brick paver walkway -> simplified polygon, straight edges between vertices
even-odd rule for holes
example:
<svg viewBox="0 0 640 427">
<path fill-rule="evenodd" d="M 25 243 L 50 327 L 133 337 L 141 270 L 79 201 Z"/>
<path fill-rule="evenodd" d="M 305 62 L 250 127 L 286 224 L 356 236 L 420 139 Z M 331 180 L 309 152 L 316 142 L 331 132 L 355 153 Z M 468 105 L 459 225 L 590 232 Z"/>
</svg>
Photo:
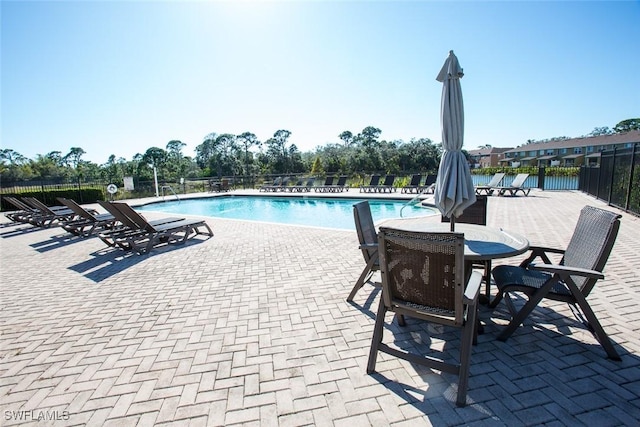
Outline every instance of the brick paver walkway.
<svg viewBox="0 0 640 427">
<path fill-rule="evenodd" d="M 98 238 L 72 238 L 60 228 L 40 229 L 4 223 L 0 231 L 1 270 L 0 425 L 110 425 L 114 426 L 185 425 L 375 426 L 394 425 L 640 425 L 640 296 L 639 291 L 640 219 L 623 213 L 621 231 L 604 274 L 589 300 L 623 358 L 622 362 L 609 361 L 591 334 L 584 330 L 566 305 L 546 303 L 505 344 L 494 339 L 507 320 L 504 305 L 493 313 L 483 306 L 480 315 L 486 327 L 473 351 L 467 408 L 454 406 L 456 376 L 436 373 L 380 353 L 376 374 L 367 376 L 365 369 L 379 293 L 366 286 L 358 294 L 353 305 L 344 300 L 364 266 L 354 232 L 217 219 L 208 220 L 215 234 L 210 240 L 192 240 L 188 245 L 157 249 L 148 256 L 138 256 L 107 248 Z M 533 244 L 565 247 L 582 205 L 607 206 L 579 192 L 532 192 L 529 197 L 492 197 L 489 202 L 489 224 L 527 235 Z M 418 350 L 424 342 L 439 345 L 444 331 L 410 319 L 406 327 L 400 329 L 390 317 L 386 337 L 411 341 Z M 443 347 L 457 348 L 456 340 Z"/>
</svg>

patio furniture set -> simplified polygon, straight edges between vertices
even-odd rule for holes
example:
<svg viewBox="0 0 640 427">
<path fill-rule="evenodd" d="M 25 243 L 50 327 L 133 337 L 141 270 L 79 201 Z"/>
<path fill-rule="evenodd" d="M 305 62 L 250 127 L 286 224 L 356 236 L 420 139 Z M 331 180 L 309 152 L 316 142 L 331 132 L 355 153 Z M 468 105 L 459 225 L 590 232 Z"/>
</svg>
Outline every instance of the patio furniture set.
<svg viewBox="0 0 640 427">
<path fill-rule="evenodd" d="M 476 335 L 483 331 L 477 316 L 478 304 L 484 301 L 493 309 L 504 300 L 512 319 L 498 336 L 497 340 L 506 341 L 544 299 L 568 303 L 601 345 L 610 359 L 619 361 L 620 357 L 586 299 L 598 281 L 604 278 L 602 271 L 612 250 L 620 225 L 620 214 L 589 206 L 582 209 L 572 237 L 566 249 L 543 248 L 531 245 L 527 238 L 516 233 L 486 226 L 486 196 L 479 198 L 477 211 L 456 219 L 456 230 L 452 232 L 446 222 L 436 223 L 424 221 L 419 218 L 402 218 L 383 221 L 376 231 L 367 200 L 354 205 L 354 218 L 360 247 L 366 265 L 346 300 L 352 302 L 357 292 L 367 283 L 382 288 L 367 365 L 367 373 L 375 372 L 378 351 L 441 371 L 458 375 L 457 406 L 465 406 L 472 350 Z M 385 314 L 390 311 L 394 313 L 399 326 L 404 326 L 408 317 L 461 330 L 460 353 L 455 363 L 448 356 L 436 357 L 430 347 L 427 355 L 416 353 L 414 345 L 408 350 L 402 346 L 384 342 Z M 491 269 L 491 260 L 519 255 L 529 251 L 529 256 L 518 265 L 500 265 Z M 562 257 L 559 263 L 552 263 L 550 253 Z M 497 294 L 491 299 L 491 283 L 497 287 Z M 515 302 L 516 295 L 525 297 L 526 303 Z M 480 294 L 481 281 L 485 281 L 485 295 Z M 379 272 L 380 280 L 373 280 L 375 272 Z M 482 268 L 482 273 L 475 271 L 476 266 Z M 455 340 L 455 335 L 445 334 Z"/>
</svg>

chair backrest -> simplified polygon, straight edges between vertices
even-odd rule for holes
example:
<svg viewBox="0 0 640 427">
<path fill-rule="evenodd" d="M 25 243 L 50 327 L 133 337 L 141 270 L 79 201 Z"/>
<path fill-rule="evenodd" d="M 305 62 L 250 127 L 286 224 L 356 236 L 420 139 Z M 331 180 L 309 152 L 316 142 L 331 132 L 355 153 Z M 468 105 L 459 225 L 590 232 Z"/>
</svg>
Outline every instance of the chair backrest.
<svg viewBox="0 0 640 427">
<path fill-rule="evenodd" d="M 430 174 L 426 177 L 424 186 L 428 186 L 436 183 L 437 179 L 437 175 Z"/>
<path fill-rule="evenodd" d="M 514 179 L 510 185 L 511 187 L 515 187 L 517 188 L 522 187 L 524 183 L 530 175 L 525 173 L 526 174 L 518 174 Z"/>
<path fill-rule="evenodd" d="M 463 296 L 464 292 L 464 235 L 460 233 L 443 233 L 413 232 L 381 227 L 378 237 L 378 242 L 383 292 L 382 297 L 387 308 L 392 311 L 455 326 L 461 326 L 464 320 Z"/>
<path fill-rule="evenodd" d="M 379 175 L 372 175 L 370 179 L 369 186 L 375 186 L 379 185 L 379 183 L 381 176 Z"/>
<path fill-rule="evenodd" d="M 492 187 L 498 186 L 503 179 L 506 174 L 504 173 L 496 173 L 487 185 L 487 186 Z"/>
<path fill-rule="evenodd" d="M 361 246 L 361 250 L 366 264 L 373 256 L 377 257 L 377 248 L 366 248 L 361 245 L 377 245 L 378 241 L 378 238 L 368 201 L 364 201 L 354 204 L 353 207 L 354 219 L 359 242 Z"/>
<path fill-rule="evenodd" d="M 594 270 L 602 272 L 610 254 L 619 230 L 619 214 L 590 206 L 585 206 L 581 211 L 575 230 L 565 252 L 562 263 L 567 266 Z M 589 294 L 597 280 L 576 276 L 571 277 L 585 296 Z"/>
<path fill-rule="evenodd" d="M 119 202 L 113 202 L 112 205 L 131 220 L 135 224 L 137 225 L 139 229 L 144 230 L 148 232 L 155 232 L 156 230 L 142 215 L 137 212 L 129 205 L 125 203 Z"/>
<path fill-rule="evenodd" d="M 23 197 L 24 202 L 32 207 L 37 210 L 48 215 L 56 215 L 54 211 L 53 211 L 46 205 L 39 200 L 33 197 Z"/>
<path fill-rule="evenodd" d="M 315 180 L 316 179 L 312 177 L 307 180 L 306 185 L 308 187 L 314 186 Z"/>
<path fill-rule="evenodd" d="M 113 215 L 115 219 L 125 226 L 133 230 L 140 230 L 140 227 L 114 205 L 114 203 L 106 201 L 98 200 L 97 203 L 101 206 L 108 212 Z"/>
<path fill-rule="evenodd" d="M 324 186 L 328 186 L 333 185 L 334 176 L 327 176 L 325 180 Z"/>
<path fill-rule="evenodd" d="M 72 211 L 77 215 L 83 218 L 91 220 L 96 220 L 95 216 L 89 212 L 76 202 L 74 200 L 58 197 L 57 200 Z"/>
<path fill-rule="evenodd" d="M 384 180 L 383 184 L 381 185 L 386 186 L 392 186 L 395 180 L 395 175 L 387 175 Z"/>
<path fill-rule="evenodd" d="M 340 176 L 336 184 L 338 186 L 345 186 L 348 177 L 346 176 Z"/>
<path fill-rule="evenodd" d="M 4 199 L 6 200 L 15 207 L 20 210 L 22 210 L 28 212 L 34 212 L 35 210 L 36 209 L 15 198 L 10 196 L 5 196 Z"/>
<path fill-rule="evenodd" d="M 420 174 L 414 174 L 413 176 L 412 174 L 411 180 L 409 185 L 413 187 L 416 187 L 420 185 L 420 182 L 422 178 L 422 175 Z"/>
<path fill-rule="evenodd" d="M 483 225 L 487 225 L 487 209 L 488 197 L 483 195 L 476 195 L 476 202 L 464 209 L 463 213 L 454 220 L 459 223 L 465 223 Z M 441 222 L 450 222 L 450 218 L 442 216 Z"/>
</svg>

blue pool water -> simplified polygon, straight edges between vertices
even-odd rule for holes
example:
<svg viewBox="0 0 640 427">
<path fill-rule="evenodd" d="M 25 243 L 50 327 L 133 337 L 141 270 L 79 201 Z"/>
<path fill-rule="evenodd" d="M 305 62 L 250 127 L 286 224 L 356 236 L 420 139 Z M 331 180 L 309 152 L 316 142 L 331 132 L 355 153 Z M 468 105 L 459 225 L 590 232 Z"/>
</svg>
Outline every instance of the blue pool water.
<svg viewBox="0 0 640 427">
<path fill-rule="evenodd" d="M 186 214 L 233 219 L 290 224 L 319 227 L 354 230 L 353 204 L 362 200 L 356 199 L 330 199 L 326 198 L 231 196 L 185 200 L 152 204 L 140 207 L 135 209 L 159 211 L 174 214 Z M 389 218 L 405 217 L 428 216 L 436 214 L 436 210 L 419 206 L 406 206 L 408 201 L 380 200 L 369 200 L 374 222 Z"/>
</svg>

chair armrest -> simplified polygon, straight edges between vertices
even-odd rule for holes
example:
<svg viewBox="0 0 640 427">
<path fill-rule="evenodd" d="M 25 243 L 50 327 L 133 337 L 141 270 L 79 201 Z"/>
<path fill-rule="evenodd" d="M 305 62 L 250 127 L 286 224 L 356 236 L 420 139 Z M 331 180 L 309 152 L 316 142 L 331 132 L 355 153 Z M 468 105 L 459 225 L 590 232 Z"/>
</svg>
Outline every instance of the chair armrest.
<svg viewBox="0 0 640 427">
<path fill-rule="evenodd" d="M 551 264 L 551 261 L 547 255 L 547 253 L 564 254 L 565 251 L 562 249 L 557 249 L 548 247 L 534 246 L 530 246 L 530 254 L 526 259 L 521 262 L 520 267 L 525 268 L 532 263 L 532 261 L 539 257 L 543 262 L 547 264 Z"/>
<path fill-rule="evenodd" d="M 473 271 L 468 281 L 464 292 L 463 301 L 465 304 L 472 305 L 476 305 L 478 301 L 480 291 L 481 283 L 483 277 L 481 273 L 477 271 Z"/>
<path fill-rule="evenodd" d="M 378 249 L 378 243 L 374 244 L 368 243 L 370 244 L 363 244 L 359 245 L 359 249 Z"/>
<path fill-rule="evenodd" d="M 562 249 L 552 248 L 548 247 L 534 246 L 529 246 L 531 247 L 529 249 L 533 252 L 539 253 L 546 252 L 551 253 L 564 254 L 566 250 Z"/>
<path fill-rule="evenodd" d="M 577 275 L 590 278 L 603 279 L 604 277 L 603 273 L 595 270 L 586 269 L 573 267 L 569 267 L 564 265 L 542 264 L 538 264 L 532 263 L 527 267 L 531 270 L 541 271 L 559 275 L 563 277 L 573 275 Z"/>
</svg>

